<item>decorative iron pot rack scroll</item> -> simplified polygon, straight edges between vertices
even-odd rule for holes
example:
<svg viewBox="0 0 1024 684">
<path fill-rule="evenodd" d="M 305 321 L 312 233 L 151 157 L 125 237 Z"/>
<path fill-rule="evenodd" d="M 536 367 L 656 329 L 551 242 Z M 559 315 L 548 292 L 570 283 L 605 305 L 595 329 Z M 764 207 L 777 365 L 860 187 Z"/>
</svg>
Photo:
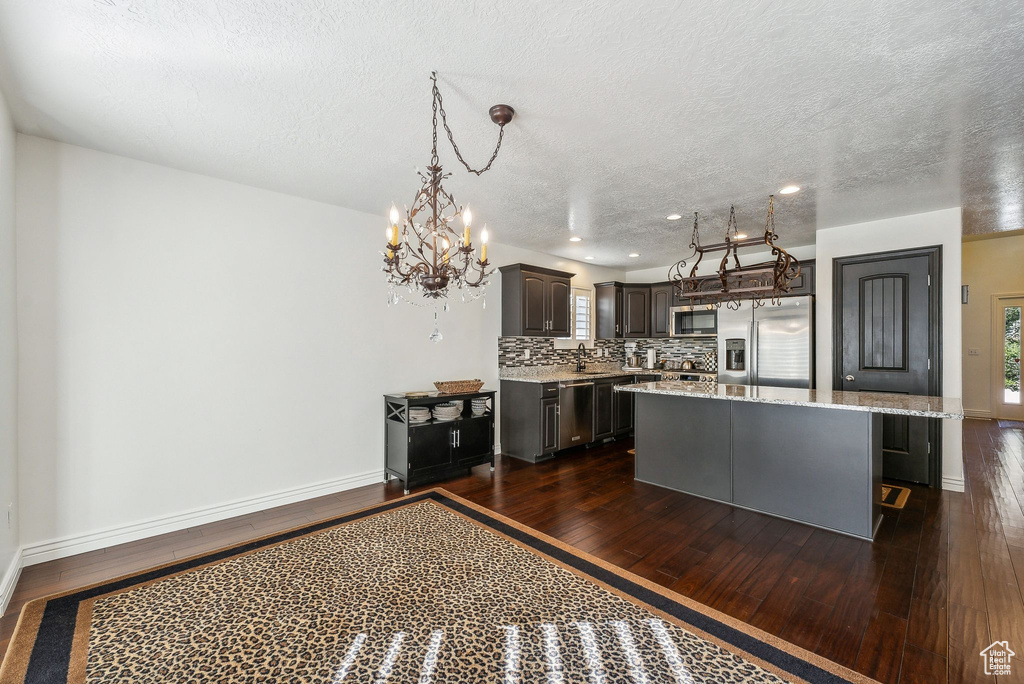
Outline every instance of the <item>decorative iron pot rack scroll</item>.
<svg viewBox="0 0 1024 684">
<path fill-rule="evenodd" d="M 690 245 L 694 253 L 670 267 L 669 276 L 679 297 L 690 300 L 694 305 L 705 304 L 710 308 L 720 308 L 723 303 L 730 308 L 737 309 L 743 300 L 751 300 L 755 308 L 763 306 L 766 298 L 772 303 L 778 303 L 779 298 L 790 291 L 792 281 L 801 274 L 799 261 L 774 242 L 778 238 L 774 223 L 774 196 L 770 195 L 767 217 L 763 237 L 748 237 L 739 233 L 734 208 L 730 207 L 730 214 L 724 242 L 705 246 L 700 244 L 698 212 L 694 212 L 694 222 Z M 753 264 L 741 265 L 738 250 L 754 247 L 760 248 L 769 247 L 773 259 Z M 705 255 L 724 251 L 716 276 L 697 276 L 698 267 Z M 692 267 L 687 269 L 688 260 L 693 260 Z"/>
</svg>

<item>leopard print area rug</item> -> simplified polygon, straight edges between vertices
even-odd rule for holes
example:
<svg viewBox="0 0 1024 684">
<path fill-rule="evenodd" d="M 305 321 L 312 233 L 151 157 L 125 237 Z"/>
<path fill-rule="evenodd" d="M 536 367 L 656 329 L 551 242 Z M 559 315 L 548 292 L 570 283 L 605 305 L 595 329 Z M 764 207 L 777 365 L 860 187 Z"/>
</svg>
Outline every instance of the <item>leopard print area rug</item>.
<svg viewBox="0 0 1024 684">
<path fill-rule="evenodd" d="M 704 682 L 868 682 L 865 678 L 437 488 L 334 519 L 27 604 L 0 672 L 0 683 L 232 682 L 335 684 L 341 682 L 452 683 L 501 682 L 677 683 Z"/>
</svg>

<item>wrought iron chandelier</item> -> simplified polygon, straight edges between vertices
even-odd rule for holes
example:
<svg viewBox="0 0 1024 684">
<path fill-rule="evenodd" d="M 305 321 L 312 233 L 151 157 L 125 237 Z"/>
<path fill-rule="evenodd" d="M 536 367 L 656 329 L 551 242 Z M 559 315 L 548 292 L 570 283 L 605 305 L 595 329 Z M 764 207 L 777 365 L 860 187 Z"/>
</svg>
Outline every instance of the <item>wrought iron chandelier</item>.
<svg viewBox="0 0 1024 684">
<path fill-rule="evenodd" d="M 389 285 L 389 303 L 397 303 L 399 297 L 394 288 L 405 287 L 410 293 L 417 292 L 427 299 L 436 300 L 447 297 L 453 288 L 462 289 L 464 299 L 467 292 L 482 291 L 493 271 L 487 258 L 488 231 L 485 223 L 480 235 L 481 248 L 478 258 L 471 240 L 472 213 L 468 206 L 461 207 L 441 183 L 452 175 L 443 172 L 438 155 L 438 115 L 458 159 L 468 171 L 479 176 L 490 169 L 501 148 L 504 128 L 516 114 L 511 106 L 499 104 L 489 108 L 490 119 L 499 126 L 497 144 L 487 164 L 478 170 L 470 167 L 461 154 L 446 120 L 442 97 L 437 85 L 437 72 L 432 72 L 433 139 L 430 163 L 425 172 L 416 170 L 422 183 L 410 208 L 406 208 L 404 218 L 394 204 L 390 209 L 383 269 Z M 460 235 L 452 225 L 457 219 L 461 219 L 463 229 Z M 435 328 L 436 340 L 441 338 Z"/>
<path fill-rule="evenodd" d="M 751 300 L 754 308 L 764 305 L 766 297 L 772 303 L 779 303 L 779 297 L 790 291 L 792 281 L 801 274 L 799 261 L 774 242 L 779 237 L 775 231 L 774 214 L 774 196 L 770 195 L 764 234 L 759 237 L 749 237 L 739 232 L 733 205 L 731 209 L 724 242 L 703 246 L 700 242 L 698 212 L 694 213 L 693 230 L 690 243 L 693 253 L 670 268 L 669 277 L 674 284 L 679 295 L 695 304 L 705 304 L 710 308 L 720 308 L 724 302 L 728 308 L 737 309 L 743 300 Z M 741 265 L 738 252 L 742 248 L 768 246 L 773 259 L 753 264 Z M 705 254 L 724 251 L 716 276 L 697 276 L 698 267 Z M 687 259 L 695 259 L 692 266 L 687 270 Z M 731 256 L 734 265 L 728 265 Z"/>
</svg>

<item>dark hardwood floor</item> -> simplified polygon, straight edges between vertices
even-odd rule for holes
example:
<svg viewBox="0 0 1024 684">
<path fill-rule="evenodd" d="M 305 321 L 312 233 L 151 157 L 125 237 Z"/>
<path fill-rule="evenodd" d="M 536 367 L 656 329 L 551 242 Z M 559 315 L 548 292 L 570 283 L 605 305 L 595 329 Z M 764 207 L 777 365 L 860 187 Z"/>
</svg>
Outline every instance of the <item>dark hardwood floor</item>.
<svg viewBox="0 0 1024 684">
<path fill-rule="evenodd" d="M 916 487 L 903 511 L 888 509 L 876 542 L 869 543 L 635 482 L 628 441 L 566 454 L 539 466 L 502 458 L 494 475 L 481 465 L 469 476 L 440 485 L 453 492 L 801 646 L 885 682 L 991 682 L 996 678 L 984 676 L 979 651 L 995 640 L 1005 640 L 1024 658 L 1024 439 L 1020 430 L 999 429 L 993 421 L 967 420 L 964 431 L 967 488 L 964 494 Z M 395 482 L 345 492 L 25 568 L 6 614 L 0 620 L 0 654 L 5 650 L 21 607 L 29 600 L 325 518 L 402 495 Z M 1024 661 L 1016 661 L 1013 681 L 1024 678 Z"/>
</svg>

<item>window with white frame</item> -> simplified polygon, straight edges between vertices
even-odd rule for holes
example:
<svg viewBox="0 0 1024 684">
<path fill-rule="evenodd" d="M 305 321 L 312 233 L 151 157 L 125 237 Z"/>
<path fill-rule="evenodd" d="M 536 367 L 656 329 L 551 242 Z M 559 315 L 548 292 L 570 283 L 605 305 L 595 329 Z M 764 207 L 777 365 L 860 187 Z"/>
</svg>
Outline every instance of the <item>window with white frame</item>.
<svg viewBox="0 0 1024 684">
<path fill-rule="evenodd" d="M 573 288 L 572 293 L 572 306 L 573 334 L 572 339 L 580 341 L 587 341 L 591 339 L 592 310 L 592 294 L 590 289 L 586 288 Z"/>
</svg>

